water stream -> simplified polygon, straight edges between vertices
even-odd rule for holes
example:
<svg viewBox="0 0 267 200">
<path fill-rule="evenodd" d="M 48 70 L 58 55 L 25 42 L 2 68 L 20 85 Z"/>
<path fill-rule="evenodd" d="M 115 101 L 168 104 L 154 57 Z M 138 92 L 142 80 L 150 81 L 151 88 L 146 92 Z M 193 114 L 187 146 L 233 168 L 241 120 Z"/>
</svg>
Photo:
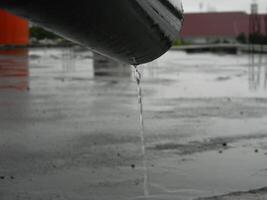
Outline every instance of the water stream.
<svg viewBox="0 0 267 200">
<path fill-rule="evenodd" d="M 148 170 L 146 153 L 146 149 L 145 132 L 144 127 L 143 108 L 142 94 L 141 81 L 141 74 L 138 69 L 138 66 L 134 66 L 134 75 L 137 85 L 138 100 L 139 108 L 140 116 L 139 114 L 140 128 L 140 134 L 141 146 L 143 161 L 143 178 L 144 184 L 143 182 L 144 190 L 144 197 L 148 197 L 149 195 L 148 176 Z"/>
</svg>

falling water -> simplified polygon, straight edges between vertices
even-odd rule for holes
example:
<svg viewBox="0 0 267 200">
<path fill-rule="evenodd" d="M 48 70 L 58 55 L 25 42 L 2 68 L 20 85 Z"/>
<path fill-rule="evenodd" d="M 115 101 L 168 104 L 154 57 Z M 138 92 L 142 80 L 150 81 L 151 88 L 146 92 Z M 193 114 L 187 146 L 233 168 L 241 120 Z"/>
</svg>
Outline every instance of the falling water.
<svg viewBox="0 0 267 200">
<path fill-rule="evenodd" d="M 140 131 L 141 147 L 143 159 L 143 163 L 144 181 L 144 196 L 147 197 L 149 196 L 148 179 L 148 172 L 147 161 L 146 152 L 145 133 L 144 128 L 143 109 L 142 95 L 141 82 L 141 74 L 138 70 L 138 66 L 134 66 L 134 76 L 137 84 L 138 100 L 139 107 L 140 111 L 139 122 L 140 120 Z"/>
</svg>

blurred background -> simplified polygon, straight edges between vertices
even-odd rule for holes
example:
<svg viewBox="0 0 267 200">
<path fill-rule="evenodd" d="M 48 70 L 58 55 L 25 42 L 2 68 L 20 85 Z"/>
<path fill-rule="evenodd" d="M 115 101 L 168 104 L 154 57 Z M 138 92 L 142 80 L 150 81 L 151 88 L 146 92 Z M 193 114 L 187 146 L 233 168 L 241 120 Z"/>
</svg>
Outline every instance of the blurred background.
<svg viewBox="0 0 267 200">
<path fill-rule="evenodd" d="M 145 132 L 145 143 L 140 142 L 139 111 L 136 83 L 132 74 L 131 66 L 94 53 L 90 50 L 78 45 L 4 10 L 0 10 L 0 199 L 7 200 L 37 200 L 97 199 L 101 200 L 120 199 L 223 199 L 267 199 L 267 23 L 267 0 L 226 0 L 222 1 L 206 0 L 184 0 L 184 22 L 180 36 L 170 50 L 157 60 L 140 66 L 142 80 Z"/>
</svg>

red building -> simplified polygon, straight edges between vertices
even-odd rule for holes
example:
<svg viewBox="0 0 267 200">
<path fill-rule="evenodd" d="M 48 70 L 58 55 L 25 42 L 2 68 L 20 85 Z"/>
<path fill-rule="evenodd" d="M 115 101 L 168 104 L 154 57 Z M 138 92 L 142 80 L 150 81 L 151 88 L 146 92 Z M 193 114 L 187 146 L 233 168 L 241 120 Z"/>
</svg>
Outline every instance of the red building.
<svg viewBox="0 0 267 200">
<path fill-rule="evenodd" d="M 0 10 L 0 45 L 27 45 L 29 42 L 29 30 L 28 21 L 20 18 L 1 9 Z"/>
<path fill-rule="evenodd" d="M 249 24 L 250 15 L 243 12 L 211 12 L 209 13 L 191 13 L 185 14 L 185 19 L 183 28 L 181 33 L 181 37 L 183 40 L 195 43 L 203 43 L 216 42 L 214 41 L 220 42 L 227 41 L 231 42 L 235 42 L 238 36 L 243 33 L 247 36 L 249 35 Z M 263 15 L 259 15 L 261 23 L 261 32 L 265 34 L 265 24 Z"/>
</svg>

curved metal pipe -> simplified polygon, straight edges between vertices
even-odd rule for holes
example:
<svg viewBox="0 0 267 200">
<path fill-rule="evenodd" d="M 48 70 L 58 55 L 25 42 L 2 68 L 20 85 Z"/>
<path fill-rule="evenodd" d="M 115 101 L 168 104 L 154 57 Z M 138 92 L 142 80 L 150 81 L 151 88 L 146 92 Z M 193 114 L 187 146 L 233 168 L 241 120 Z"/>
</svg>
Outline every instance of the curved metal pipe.
<svg viewBox="0 0 267 200">
<path fill-rule="evenodd" d="M 64 1 L 65 2 L 50 0 L 26 0 L 20 1 L 0 0 L 0 7 L 25 18 L 79 44 L 86 46 L 99 53 L 127 63 L 136 65 L 154 60 L 166 52 L 177 38 L 181 28 L 182 18 L 182 7 L 179 0 L 86 0 Z"/>
</svg>

